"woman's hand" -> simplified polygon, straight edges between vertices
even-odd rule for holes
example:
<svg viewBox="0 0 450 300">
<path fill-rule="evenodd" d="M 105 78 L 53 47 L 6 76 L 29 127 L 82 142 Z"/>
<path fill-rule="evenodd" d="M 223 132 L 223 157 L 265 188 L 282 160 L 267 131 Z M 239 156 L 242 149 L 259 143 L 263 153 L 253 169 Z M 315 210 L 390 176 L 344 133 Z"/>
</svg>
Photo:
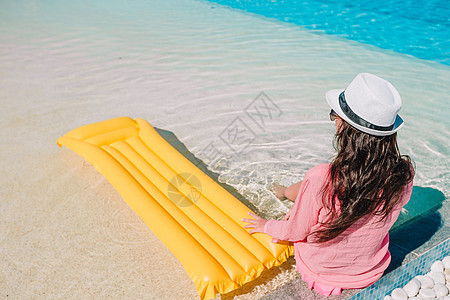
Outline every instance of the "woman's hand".
<svg viewBox="0 0 450 300">
<path fill-rule="evenodd" d="M 276 184 L 272 185 L 273 192 L 276 197 L 281 200 L 287 199 L 285 193 L 286 187 L 282 185 L 274 185 Z"/>
<path fill-rule="evenodd" d="M 294 202 L 295 202 L 296 199 L 300 189 L 302 185 L 302 181 L 300 181 L 296 183 L 288 187 L 287 187 L 280 185 L 272 185 L 273 192 L 276 197 L 281 200 L 288 199 Z"/>
<path fill-rule="evenodd" d="M 249 212 L 248 214 L 255 219 L 242 219 L 243 222 L 251 223 L 243 227 L 246 228 L 254 228 L 250 231 L 249 232 L 250 234 L 257 233 L 263 233 L 265 225 L 268 221 L 264 219 L 257 216 L 256 214 Z"/>
</svg>

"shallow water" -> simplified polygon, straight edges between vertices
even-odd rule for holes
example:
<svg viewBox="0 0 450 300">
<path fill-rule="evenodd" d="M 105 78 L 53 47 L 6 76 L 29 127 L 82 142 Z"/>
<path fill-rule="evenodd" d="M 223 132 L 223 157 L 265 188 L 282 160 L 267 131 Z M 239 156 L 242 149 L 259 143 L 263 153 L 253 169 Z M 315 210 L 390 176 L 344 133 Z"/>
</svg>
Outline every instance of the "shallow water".
<svg viewBox="0 0 450 300">
<path fill-rule="evenodd" d="M 290 204 L 277 200 L 270 191 L 272 183 L 289 185 L 299 180 L 311 166 L 329 161 L 333 154 L 332 142 L 334 126 L 329 120 L 324 94 L 329 89 L 346 87 L 358 72 L 374 73 L 392 82 L 403 97 L 402 116 L 407 124 L 399 133 L 400 152 L 410 155 L 416 163 L 415 185 L 434 188 L 449 196 L 449 126 L 448 113 L 450 68 L 442 64 L 423 60 L 336 37 L 310 31 L 293 25 L 244 14 L 204 1 L 173 0 L 165 1 L 40 1 L 25 0 L 21 1 L 2 1 L 0 8 L 0 95 L 2 106 L 0 124 L 2 176 L 5 184 L 0 193 L 2 199 L 0 232 L 5 232 L 0 241 L 3 251 L 8 248 L 8 278 L 2 282 L 18 295 L 35 295 L 44 281 L 58 279 L 60 273 L 52 271 L 51 254 L 43 254 L 42 246 L 26 249 L 28 238 L 24 233 L 28 230 L 37 236 L 35 244 L 46 243 L 54 247 L 47 231 L 37 232 L 33 228 L 55 229 L 88 219 L 90 223 L 119 254 L 125 256 L 120 247 L 140 248 L 136 257 L 150 257 L 145 226 L 138 219 L 121 220 L 127 213 L 123 205 L 113 201 L 117 197 L 105 182 L 71 153 L 59 150 L 55 143 L 58 137 L 78 126 L 123 115 L 144 118 L 154 126 L 174 133 L 192 153 L 220 175 L 219 179 L 235 188 L 265 216 L 279 218 L 288 210 Z M 139 292 L 160 293 L 138 284 L 140 280 L 148 281 L 148 276 L 135 271 L 139 261 L 130 264 L 116 265 L 118 280 L 130 273 L 134 275 L 133 295 L 139 298 Z M 107 269 L 98 268 L 98 276 L 109 278 L 105 282 L 91 274 L 89 282 L 97 282 L 97 291 L 112 280 Z M 45 274 L 22 286 L 12 282 L 35 275 L 42 260 L 50 266 L 40 270 Z M 70 237 L 88 241 L 93 232 L 84 226 L 79 232 L 72 227 Z M 286 273 L 260 290 L 261 294 L 293 277 L 292 273 Z M 19 275 L 10 269 L 17 260 L 13 251 L 21 252 L 23 273 Z M 86 201 L 92 196 L 75 189 L 86 184 L 97 193 L 92 202 Z M 103 295 L 117 296 L 122 291 L 110 287 Z M 63 290 L 62 286 L 47 288 L 48 293 L 55 295 Z M 75 208 L 75 221 L 65 211 L 67 206 Z M 88 257 L 101 257 L 100 250 L 92 250 Z M 78 295 L 85 296 L 78 285 L 71 282 Z M 94 215 L 97 210 L 106 214 L 97 220 Z M 80 253 L 67 250 L 68 256 Z M 71 266 L 69 257 L 64 261 Z"/>
</svg>

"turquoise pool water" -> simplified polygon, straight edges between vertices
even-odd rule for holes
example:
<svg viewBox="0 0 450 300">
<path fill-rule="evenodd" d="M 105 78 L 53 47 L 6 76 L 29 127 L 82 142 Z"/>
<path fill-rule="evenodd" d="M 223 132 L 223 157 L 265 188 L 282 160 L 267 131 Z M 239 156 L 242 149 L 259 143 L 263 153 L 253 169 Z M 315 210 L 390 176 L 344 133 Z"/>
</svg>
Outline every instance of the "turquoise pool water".
<svg viewBox="0 0 450 300">
<path fill-rule="evenodd" d="M 243 0 L 239 1 L 233 0 L 212 0 L 210 1 L 278 20 L 299 25 L 303 27 L 343 37 L 360 42 L 414 56 L 419 58 L 436 61 L 450 66 L 450 1 L 436 0 L 392 0 L 370 1 L 338 0 L 321 1 L 313 0 Z"/>
</svg>

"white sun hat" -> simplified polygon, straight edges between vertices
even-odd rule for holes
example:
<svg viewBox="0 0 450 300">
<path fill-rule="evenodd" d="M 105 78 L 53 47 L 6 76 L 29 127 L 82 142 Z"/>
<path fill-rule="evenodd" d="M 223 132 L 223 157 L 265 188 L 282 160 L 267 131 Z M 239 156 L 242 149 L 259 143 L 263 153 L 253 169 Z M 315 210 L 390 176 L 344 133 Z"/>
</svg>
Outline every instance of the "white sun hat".
<svg viewBox="0 0 450 300">
<path fill-rule="evenodd" d="M 326 99 L 331 108 L 344 120 L 352 126 L 361 131 L 376 136 L 385 136 L 393 134 L 403 127 L 404 123 L 402 118 L 398 115 L 398 111 L 401 109 L 402 101 L 398 92 L 392 84 L 385 80 L 372 74 L 366 73 L 359 73 L 353 80 L 346 89 L 337 89 L 331 90 L 326 93 Z"/>
</svg>

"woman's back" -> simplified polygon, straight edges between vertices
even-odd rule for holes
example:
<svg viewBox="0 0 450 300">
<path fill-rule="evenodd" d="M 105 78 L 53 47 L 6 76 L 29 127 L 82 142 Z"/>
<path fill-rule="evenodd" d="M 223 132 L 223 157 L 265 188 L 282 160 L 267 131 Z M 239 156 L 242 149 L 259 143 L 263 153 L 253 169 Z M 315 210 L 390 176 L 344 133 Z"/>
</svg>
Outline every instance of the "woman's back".
<svg viewBox="0 0 450 300">
<path fill-rule="evenodd" d="M 355 288 L 367 286 L 377 280 L 388 266 L 390 262 L 390 255 L 388 251 L 388 232 L 397 218 L 403 206 L 408 202 L 412 189 L 412 180 L 406 187 L 398 204 L 384 220 L 380 221 L 382 217 L 374 214 L 368 214 L 357 221 L 337 237 L 327 242 L 317 243 L 314 236 L 310 234 L 305 235 L 305 232 L 313 232 L 320 229 L 330 218 L 329 212 L 320 199 L 321 188 L 327 179 L 330 166 L 329 164 L 323 164 L 310 169 L 306 174 L 291 215 L 288 221 L 289 225 L 283 225 L 277 222 L 269 221 L 265 228 L 268 235 L 277 236 L 284 230 L 284 236 L 280 238 L 288 240 L 297 240 L 295 252 L 297 267 L 301 273 L 306 273 L 310 278 L 328 285 L 344 288 Z M 317 217 L 310 220 L 311 215 Z M 305 226 L 305 218 L 308 222 Z"/>
</svg>

